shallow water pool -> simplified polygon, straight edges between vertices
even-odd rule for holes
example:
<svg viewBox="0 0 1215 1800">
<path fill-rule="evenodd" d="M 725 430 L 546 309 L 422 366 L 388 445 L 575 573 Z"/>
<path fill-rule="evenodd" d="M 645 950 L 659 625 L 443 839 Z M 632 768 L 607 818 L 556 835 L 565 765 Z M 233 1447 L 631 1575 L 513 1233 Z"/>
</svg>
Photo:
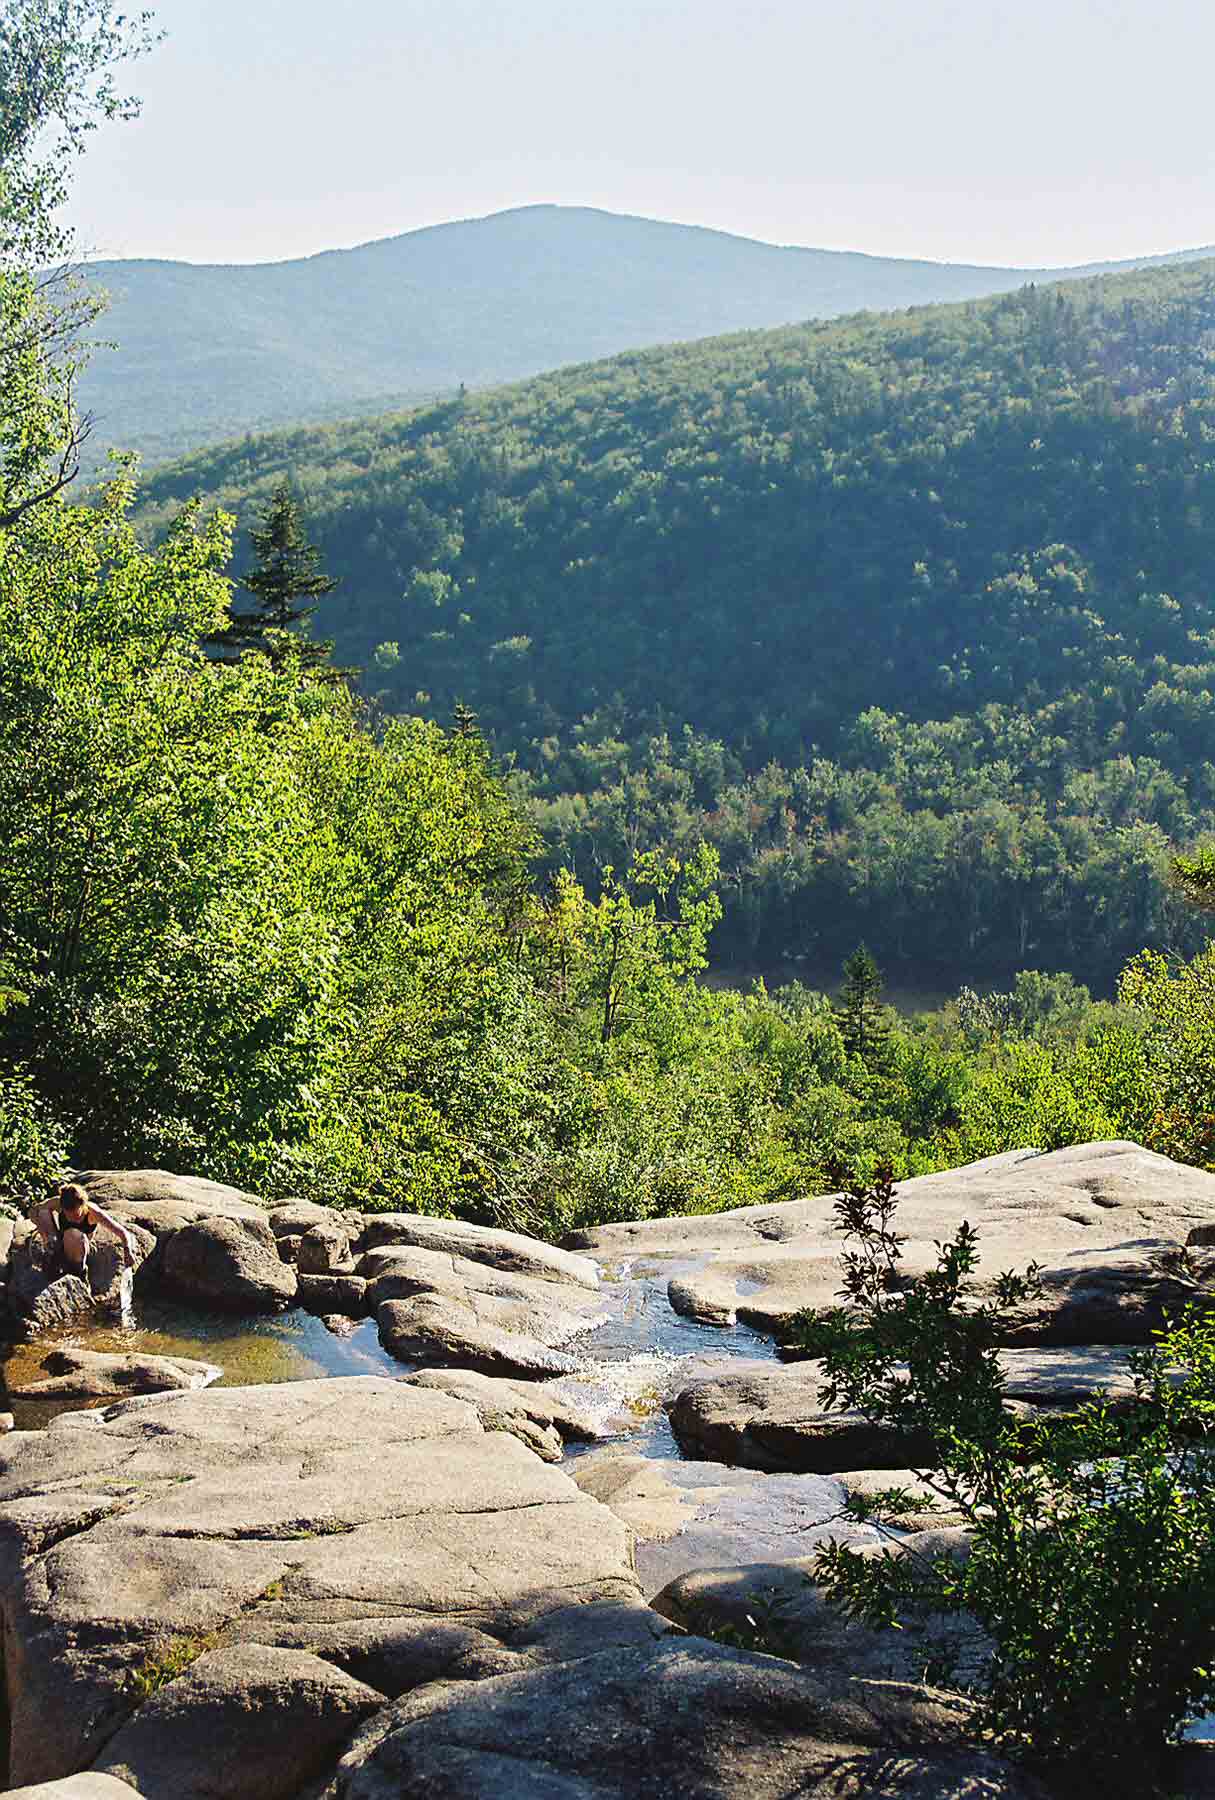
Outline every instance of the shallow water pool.
<svg viewBox="0 0 1215 1800">
<path fill-rule="evenodd" d="M 679 1456 L 663 1405 L 699 1375 L 712 1373 L 724 1359 L 771 1363 L 779 1354 L 772 1340 L 746 1327 L 719 1328 L 684 1318 L 672 1309 L 667 1298 L 668 1277 L 694 1266 L 686 1263 L 629 1262 L 604 1268 L 603 1309 L 591 1325 L 562 1347 L 581 1364 L 578 1372 L 559 1378 L 559 1391 L 594 1423 L 603 1440 L 623 1442 L 650 1456 Z M 10 1390 L 43 1379 L 45 1355 L 59 1345 L 99 1351 L 179 1356 L 216 1364 L 224 1371 L 217 1385 L 234 1386 L 367 1374 L 396 1378 L 412 1370 L 383 1351 L 373 1318 L 357 1322 L 348 1335 L 335 1335 L 318 1318 L 300 1309 L 252 1318 L 212 1313 L 166 1301 L 137 1302 L 133 1323 L 68 1329 L 13 1348 L 3 1366 Z M 19 1429 L 39 1429 L 58 1413 L 115 1404 L 111 1401 L 13 1399 L 9 1403 Z M 586 1447 L 571 1446 L 571 1457 Z"/>
<path fill-rule="evenodd" d="M 44 1378 L 43 1361 L 51 1349 L 68 1346 L 96 1351 L 184 1357 L 213 1363 L 224 1371 L 217 1385 L 240 1386 L 339 1376 L 376 1374 L 396 1377 L 406 1371 L 381 1348 L 374 1320 L 359 1321 L 350 1336 L 340 1337 L 329 1331 L 320 1319 L 302 1310 L 250 1318 L 216 1314 L 166 1302 L 138 1303 L 135 1322 L 65 1330 L 41 1337 L 36 1343 L 16 1345 L 3 1364 L 10 1390 Z M 9 1403 L 19 1429 L 39 1428 L 59 1413 L 115 1403 L 111 1401 L 13 1399 Z"/>
</svg>

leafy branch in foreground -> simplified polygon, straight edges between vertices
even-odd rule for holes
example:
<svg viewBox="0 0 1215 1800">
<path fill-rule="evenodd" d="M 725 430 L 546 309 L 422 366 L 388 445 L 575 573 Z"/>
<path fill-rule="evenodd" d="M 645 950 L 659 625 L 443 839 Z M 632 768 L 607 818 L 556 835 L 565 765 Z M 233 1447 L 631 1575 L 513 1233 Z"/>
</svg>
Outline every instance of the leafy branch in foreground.
<svg viewBox="0 0 1215 1800">
<path fill-rule="evenodd" d="M 78 476 L 92 421 L 76 409 L 76 382 L 88 355 L 87 332 L 105 306 L 99 289 L 84 283 L 68 262 L 73 242 L 60 217 L 75 162 L 99 123 L 136 117 L 139 102 L 121 91 L 117 71 L 155 42 L 150 13 L 123 13 L 119 0 L 0 0 L 0 532 L 6 533 L 63 493 Z"/>
<path fill-rule="evenodd" d="M 1127 1357 L 1135 1391 L 1129 1405 L 1097 1399 L 1067 1414 L 1025 1419 L 1007 1404 L 999 1347 L 1004 1317 L 1027 1296 L 1037 1271 L 979 1282 L 978 1232 L 963 1222 L 924 1276 L 903 1277 L 892 1184 L 887 1173 L 870 1186 L 848 1180 L 835 1211 L 850 1245 L 843 1258 L 845 1306 L 799 1316 L 794 1342 L 823 1361 L 829 1405 L 853 1408 L 934 1447 L 919 1477 L 969 1529 L 965 1556 L 907 1554 L 894 1538 L 879 1557 L 834 1542 L 818 1555 L 816 1577 L 845 1614 L 880 1629 L 931 1614 L 969 1615 L 994 1645 L 983 1680 L 981 1723 L 1004 1747 L 1116 1791 L 1151 1792 L 1162 1777 L 1167 1751 L 1189 1722 L 1215 1703 L 1215 1493 L 1206 1438 L 1215 1422 L 1215 1322 L 1191 1311 Z M 906 1496 L 894 1488 L 848 1509 L 890 1530 Z"/>
</svg>

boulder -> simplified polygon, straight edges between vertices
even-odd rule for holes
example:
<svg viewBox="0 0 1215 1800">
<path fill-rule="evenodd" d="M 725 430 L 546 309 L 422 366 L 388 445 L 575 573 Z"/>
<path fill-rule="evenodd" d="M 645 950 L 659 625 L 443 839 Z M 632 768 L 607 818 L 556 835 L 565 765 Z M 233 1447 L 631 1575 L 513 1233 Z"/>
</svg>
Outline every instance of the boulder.
<svg viewBox="0 0 1215 1800">
<path fill-rule="evenodd" d="M 349 1222 L 351 1237 L 357 1236 L 362 1228 L 362 1215 L 340 1213 L 322 1204 L 302 1199 L 289 1199 L 273 1204 L 268 1214 L 268 1221 L 276 1238 L 287 1236 L 299 1237 L 316 1225 L 336 1218 Z"/>
<path fill-rule="evenodd" d="M 340 1313 L 354 1321 L 367 1316 L 369 1309 L 367 1303 L 367 1283 L 361 1278 L 352 1274 L 309 1274 L 299 1273 L 297 1279 L 296 1302 L 310 1312 L 320 1315 Z"/>
<path fill-rule="evenodd" d="M 1005 1392 L 1009 1401 L 1026 1410 L 1065 1411 L 1100 1398 L 1116 1407 L 1125 1407 L 1135 1399 L 1135 1388 L 1129 1365 L 1129 1350 L 1099 1343 L 1053 1349 L 1039 1347 L 1001 1351 L 999 1359 L 1005 1379 Z"/>
<path fill-rule="evenodd" d="M 433 1292 L 405 1300 L 387 1300 L 375 1311 L 381 1341 L 387 1352 L 402 1362 L 472 1369 L 490 1375 L 536 1379 L 573 1372 L 579 1366 L 574 1358 L 521 1331 L 503 1327 L 472 1306 Z"/>
<path fill-rule="evenodd" d="M 90 1170 L 74 1176 L 99 1204 L 125 1217 L 147 1225 L 158 1237 L 193 1219 L 214 1216 L 260 1220 L 266 1219 L 266 1209 L 256 1196 L 230 1186 L 199 1177 L 178 1175 L 159 1170 L 120 1171 Z"/>
<path fill-rule="evenodd" d="M 42 1240 L 32 1224 L 26 1223 L 24 1230 L 15 1233 L 9 1256 L 7 1284 L 7 1297 L 11 1309 L 18 1314 L 25 1312 L 47 1285 L 48 1265 Z"/>
<path fill-rule="evenodd" d="M 442 1392 L 473 1405 L 486 1431 L 506 1431 L 519 1438 L 547 1462 L 560 1462 L 566 1442 L 591 1442 L 599 1435 L 594 1423 L 546 1383 L 495 1378 L 466 1369 L 431 1369 L 403 1378 L 413 1385 Z"/>
<path fill-rule="evenodd" d="M 301 1235 L 295 1260 L 301 1274 L 322 1275 L 344 1270 L 353 1271 L 350 1234 L 341 1218 L 332 1214 L 325 1219 L 314 1223 Z"/>
<path fill-rule="evenodd" d="M 718 1376 L 686 1387 L 669 1408 L 671 1427 L 686 1455 L 760 1470 L 835 1473 L 853 1468 L 905 1470 L 909 1466 L 931 1461 L 931 1444 L 872 1424 L 857 1413 L 824 1410 L 821 1398 L 821 1364 L 808 1360 Z M 1005 1350 L 1000 1355 L 1010 1409 L 1029 1418 L 1037 1411 L 1065 1410 L 1102 1396 L 1119 1406 L 1129 1404 L 1134 1393 L 1125 1350 L 1101 1345 L 1052 1349 Z"/>
<path fill-rule="evenodd" d="M 25 1222 L 13 1217 L 0 1214 L 0 1284 L 6 1284 L 9 1278 L 9 1262 L 18 1226 Z"/>
<path fill-rule="evenodd" d="M 28 1306 L 21 1320 L 21 1330 L 26 1337 L 34 1337 L 92 1320 L 98 1311 L 97 1301 L 89 1284 L 76 1275 L 64 1275 L 46 1284 Z"/>
<path fill-rule="evenodd" d="M 1215 1175 L 1174 1162 L 1126 1141 L 1077 1145 L 1046 1154 L 1024 1149 L 898 1184 L 897 1230 L 905 1236 L 904 1265 L 911 1274 L 933 1263 L 936 1243 L 952 1236 L 963 1219 L 979 1230 L 982 1267 L 991 1275 L 1037 1262 L 1051 1269 L 1066 1267 L 1079 1252 L 1091 1272 L 1105 1259 L 1117 1268 L 1125 1247 L 1149 1236 L 1179 1252 L 1196 1229 L 1215 1226 Z M 716 1324 L 743 1322 L 777 1332 L 803 1307 L 832 1305 L 838 1300 L 840 1239 L 835 1227 L 832 1195 L 712 1214 L 598 1227 L 572 1236 L 568 1244 L 604 1258 L 669 1257 L 694 1267 L 673 1272 L 669 1295 L 677 1311 Z M 1088 1325 L 1083 1336 L 1070 1342 L 1103 1341 Z M 1159 1270 L 1166 1299 L 1174 1274 Z M 1125 1301 L 1116 1310 L 1124 1316 L 1137 1308 Z"/>
<path fill-rule="evenodd" d="M 491 1376 L 534 1378 L 570 1372 L 578 1366 L 574 1359 L 556 1348 L 603 1316 L 598 1290 L 573 1281 L 552 1278 L 551 1265 L 538 1258 L 550 1272 L 542 1276 L 438 1249 L 395 1244 L 373 1246 L 358 1265 L 367 1276 L 366 1307 L 377 1319 L 384 1348 L 404 1362 L 472 1369 Z M 535 1245 L 536 1253 L 547 1252 L 547 1246 Z"/>
<path fill-rule="evenodd" d="M 939 1494 L 913 1470 L 908 1469 L 843 1470 L 834 1476 L 849 1499 L 859 1496 L 869 1499 L 880 1491 L 902 1490 L 906 1496 L 905 1506 L 896 1514 L 890 1517 L 888 1523 L 894 1530 L 911 1535 L 962 1524 L 961 1516 L 952 1510 L 947 1498 Z"/>
<path fill-rule="evenodd" d="M 152 1232 L 137 1222 L 129 1221 L 126 1226 L 132 1248 L 129 1264 L 119 1241 L 110 1233 L 99 1230 L 92 1238 L 88 1261 L 88 1279 L 93 1292 L 102 1306 L 120 1313 L 126 1310 L 136 1282 L 140 1281 L 143 1271 L 153 1265 L 158 1241 Z"/>
<path fill-rule="evenodd" d="M 446 1253 L 514 1273 L 565 1283 L 595 1291 L 599 1284 L 599 1268 L 594 1261 L 517 1233 L 472 1225 L 465 1222 L 404 1214 L 369 1215 L 363 1240 L 366 1252 L 384 1246 L 409 1246 Z"/>
<path fill-rule="evenodd" d="M 359 1722 L 381 1708 L 385 1696 L 307 1651 L 252 1644 L 237 1644 L 205 1653 L 149 1697 L 107 1745 L 95 1768 L 127 1781 L 142 1795 L 172 1795 L 175 1800 L 296 1800 L 301 1788 L 328 1770 Z"/>
<path fill-rule="evenodd" d="M 166 1391 L 190 1391 L 206 1387 L 222 1376 L 220 1367 L 189 1359 L 140 1354 L 114 1354 L 91 1351 L 70 1346 L 53 1351 L 42 1361 L 49 1377 L 9 1390 L 17 1398 L 70 1399 L 120 1398 L 132 1394 Z"/>
<path fill-rule="evenodd" d="M 296 1264 L 301 1235 L 287 1233 L 276 1236 L 278 1250 L 281 1260 L 288 1263 Z"/>
<path fill-rule="evenodd" d="M 1210 1250 L 1187 1250 L 1170 1240 L 1141 1240 L 1100 1249 L 1075 1251 L 1064 1263 L 1041 1270 L 1034 1293 L 1011 1316 L 1004 1335 L 1009 1344 L 1050 1346 L 1135 1345 L 1148 1344 L 1170 1316 L 1177 1317 L 1189 1306 L 1208 1311 L 1215 1303 L 1215 1255 Z"/>
<path fill-rule="evenodd" d="M 669 1409 L 671 1427 L 683 1452 L 693 1457 L 760 1470 L 829 1473 L 851 1467 L 907 1467 L 931 1453 L 931 1445 L 873 1423 L 858 1413 L 826 1410 L 821 1395 L 822 1381 L 819 1363 L 808 1361 L 699 1382 L 681 1392 Z"/>
<path fill-rule="evenodd" d="M 597 1293 L 555 1281 L 511 1273 L 456 1255 L 413 1248 L 396 1247 L 374 1251 L 364 1258 L 359 1268 L 374 1267 L 377 1271 L 367 1284 L 367 1308 L 375 1313 L 384 1302 L 436 1294 L 472 1310 L 479 1318 L 508 1330 L 518 1330 L 549 1345 L 560 1344 L 584 1329 L 603 1309 Z"/>
<path fill-rule="evenodd" d="M 753 1655 L 699 1640 L 670 1638 L 644 1645 L 610 1647 L 543 1668 L 474 1682 L 450 1682 L 422 1687 L 379 1715 L 350 1745 L 333 1791 L 346 1800 L 419 1800 L 427 1794 L 462 1800 L 714 1800 L 741 1794 L 752 1800 L 788 1800 L 788 1796 L 880 1796 L 894 1800 L 1041 1800 L 1045 1792 L 1030 1775 L 1013 1770 L 973 1743 L 974 1715 L 967 1701 L 928 1689 L 844 1678 L 829 1680 L 766 1655 Z"/>
<path fill-rule="evenodd" d="M 501 1669 L 503 1639 L 535 1628 L 549 1612 L 594 1599 L 640 1608 L 623 1526 L 510 1435 L 485 1433 L 473 1408 L 442 1393 L 375 1376 L 159 1395 L 58 1419 L 44 1432 L 17 1432 L 0 1441 L 0 1601 L 7 1624 L 13 1782 L 54 1779 L 94 1762 L 115 1771 L 121 1732 L 149 1707 L 148 1684 L 167 1696 L 200 1660 L 233 1645 L 268 1644 L 328 1661 L 331 1642 L 349 1663 L 351 1631 L 375 1628 L 379 1664 L 392 1664 L 394 1634 L 401 1636 L 400 1668 L 423 1667 L 428 1681 L 467 1666 L 469 1631 L 486 1633 Z M 246 1713 L 245 1673 L 210 1660 L 206 1684 L 187 1709 L 201 1718 L 228 1682 L 234 1729 Z M 136 1761 L 129 1741 L 123 1767 L 151 1769 L 172 1735 L 157 1728 Z M 448 1621 L 465 1632 L 428 1657 L 418 1648 L 419 1633 Z M 182 1783 L 198 1751 L 182 1739 Z M 328 1704 L 321 1688 L 305 1684 L 322 1713 Z M 171 1782 L 144 1792 L 191 1792 Z"/>
<path fill-rule="evenodd" d="M 161 1274 L 165 1285 L 183 1298 L 202 1306 L 236 1312 L 271 1312 L 293 1304 L 297 1289 L 296 1271 L 279 1259 L 276 1243 L 265 1217 L 243 1218 L 216 1214 L 181 1226 L 170 1235 L 161 1252 Z"/>
</svg>

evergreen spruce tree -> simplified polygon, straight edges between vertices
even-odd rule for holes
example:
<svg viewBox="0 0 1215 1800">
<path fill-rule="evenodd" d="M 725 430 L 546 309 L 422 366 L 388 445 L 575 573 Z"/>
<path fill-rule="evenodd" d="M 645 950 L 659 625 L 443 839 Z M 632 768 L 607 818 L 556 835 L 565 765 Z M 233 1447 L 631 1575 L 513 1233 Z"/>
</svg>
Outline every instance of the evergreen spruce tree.
<svg viewBox="0 0 1215 1800">
<path fill-rule="evenodd" d="M 886 1046 L 890 1031 L 882 1009 L 883 980 L 876 961 L 862 942 L 843 964 L 843 982 L 834 1010 L 847 1053 L 869 1064 Z"/>
<path fill-rule="evenodd" d="M 468 737 L 480 735 L 479 715 L 462 701 L 457 699 L 453 707 L 452 716 L 452 727 L 455 734 L 460 737 Z"/>
<path fill-rule="evenodd" d="M 304 669 L 336 680 L 343 672 L 327 665 L 334 641 L 311 639 L 308 625 L 316 611 L 316 601 L 333 591 L 337 584 L 321 567 L 319 549 L 308 541 L 303 532 L 300 511 L 289 481 L 285 477 L 276 487 L 259 526 L 250 531 L 256 561 L 241 580 L 240 587 L 254 598 L 254 607 L 243 611 L 233 610 L 227 626 L 208 640 L 223 660 L 234 660 L 249 649 L 266 655 L 277 665 L 285 655 L 284 632 L 293 634 L 295 650 Z"/>
</svg>

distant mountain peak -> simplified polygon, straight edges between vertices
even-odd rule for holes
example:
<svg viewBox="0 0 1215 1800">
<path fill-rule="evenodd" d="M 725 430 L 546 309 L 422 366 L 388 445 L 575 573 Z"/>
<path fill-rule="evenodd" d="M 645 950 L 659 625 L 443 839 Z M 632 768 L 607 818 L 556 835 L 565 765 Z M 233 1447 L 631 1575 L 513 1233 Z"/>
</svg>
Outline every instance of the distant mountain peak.
<svg viewBox="0 0 1215 1800">
<path fill-rule="evenodd" d="M 975 298 L 1019 285 L 1097 270 L 1028 270 L 933 262 L 766 243 L 720 230 L 550 201 L 536 201 L 476 218 L 434 224 L 352 247 L 264 265 L 196 265 L 165 260 L 99 261 L 91 274 L 114 295 L 103 333 L 120 347 L 99 352 L 87 377 L 84 395 L 97 420 L 94 442 L 99 458 L 110 444 L 139 450 L 153 462 L 251 431 L 384 411 L 465 387 L 479 388 L 631 349 L 866 310 Z M 1147 262 L 1189 261 L 1202 252 L 1176 252 Z"/>
</svg>

